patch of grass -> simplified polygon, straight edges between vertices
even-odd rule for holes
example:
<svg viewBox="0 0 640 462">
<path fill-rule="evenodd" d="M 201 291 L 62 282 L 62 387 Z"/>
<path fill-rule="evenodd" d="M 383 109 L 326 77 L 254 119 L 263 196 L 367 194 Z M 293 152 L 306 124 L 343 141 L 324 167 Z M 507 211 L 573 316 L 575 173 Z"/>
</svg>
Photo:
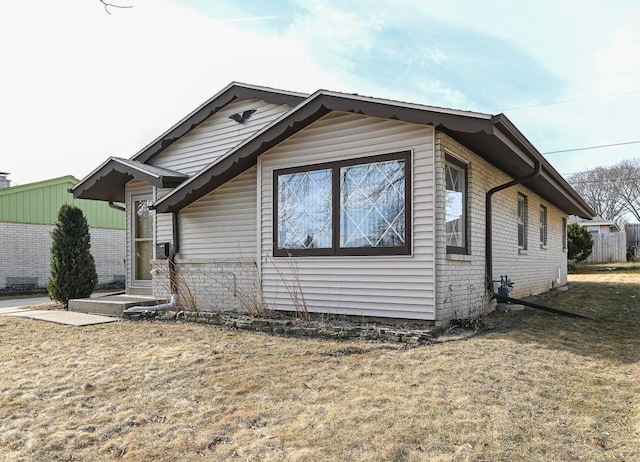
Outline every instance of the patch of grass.
<svg viewBox="0 0 640 462">
<path fill-rule="evenodd" d="M 0 328 L 3 354 L 0 358 L 0 460 L 96 460 L 175 461 L 208 460 L 335 461 L 388 460 L 429 461 L 586 460 L 591 461 L 640 460 L 640 301 L 638 285 L 610 280 L 598 283 L 577 281 L 569 291 L 543 301 L 549 305 L 594 316 L 598 321 L 568 318 L 533 310 L 488 316 L 494 328 L 467 340 L 412 348 L 378 343 L 317 341 L 271 337 L 194 324 L 141 322 L 98 325 L 80 329 L 18 318 L 4 318 Z"/>
<path fill-rule="evenodd" d="M 576 264 L 575 274 L 592 274 L 604 271 L 610 272 L 631 271 L 640 271 L 640 263 L 636 262 L 618 262 L 614 263 L 580 263 Z"/>
<path fill-rule="evenodd" d="M 64 304 L 54 301 L 50 301 L 52 302 L 47 302 L 39 304 L 31 305 L 27 305 L 20 308 L 26 309 L 35 310 L 64 310 L 65 308 Z"/>
</svg>

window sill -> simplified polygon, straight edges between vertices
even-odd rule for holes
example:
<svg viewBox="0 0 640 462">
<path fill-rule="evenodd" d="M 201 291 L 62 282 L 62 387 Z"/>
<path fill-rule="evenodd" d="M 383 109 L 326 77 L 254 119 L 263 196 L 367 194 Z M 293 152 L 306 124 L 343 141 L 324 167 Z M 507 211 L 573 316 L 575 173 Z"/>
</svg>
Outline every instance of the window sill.
<svg viewBox="0 0 640 462">
<path fill-rule="evenodd" d="M 455 254 L 446 254 L 446 259 L 450 261 L 465 261 L 470 262 L 473 260 L 472 259 L 471 255 Z"/>
<path fill-rule="evenodd" d="M 543 244 L 540 244 L 540 249 L 545 250 L 547 249 L 547 245 Z"/>
<path fill-rule="evenodd" d="M 518 254 L 521 255 L 528 255 L 528 250 L 526 249 L 518 249 Z"/>
</svg>

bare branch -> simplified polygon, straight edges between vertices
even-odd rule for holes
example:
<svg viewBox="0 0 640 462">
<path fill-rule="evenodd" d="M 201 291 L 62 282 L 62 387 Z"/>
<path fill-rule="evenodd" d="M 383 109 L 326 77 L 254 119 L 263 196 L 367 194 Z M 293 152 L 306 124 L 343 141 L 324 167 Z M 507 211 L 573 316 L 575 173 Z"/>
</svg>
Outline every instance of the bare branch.
<svg viewBox="0 0 640 462">
<path fill-rule="evenodd" d="M 593 209 L 599 217 L 620 223 L 625 221 L 625 216 L 631 215 L 640 221 L 640 159 L 626 159 L 610 167 L 598 167 L 594 169 L 572 175 L 568 181 Z"/>
<path fill-rule="evenodd" d="M 132 5 L 118 5 L 106 2 L 105 0 L 99 0 L 104 6 L 105 10 L 110 16 L 111 14 L 110 10 L 109 12 L 109 7 L 124 9 L 131 8 L 134 6 Z"/>
</svg>

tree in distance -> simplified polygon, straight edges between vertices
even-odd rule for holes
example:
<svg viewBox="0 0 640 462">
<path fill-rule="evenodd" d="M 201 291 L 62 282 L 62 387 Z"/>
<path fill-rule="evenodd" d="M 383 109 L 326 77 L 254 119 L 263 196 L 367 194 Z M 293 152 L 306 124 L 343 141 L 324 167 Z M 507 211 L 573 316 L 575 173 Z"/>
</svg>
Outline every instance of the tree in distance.
<svg viewBox="0 0 640 462">
<path fill-rule="evenodd" d="M 640 222 L 640 159 L 635 158 L 623 160 L 613 166 L 605 167 L 599 167 L 572 175 L 568 180 L 571 185 L 585 200 L 593 209 L 598 217 L 615 222 L 620 226 L 630 217 Z"/>
</svg>

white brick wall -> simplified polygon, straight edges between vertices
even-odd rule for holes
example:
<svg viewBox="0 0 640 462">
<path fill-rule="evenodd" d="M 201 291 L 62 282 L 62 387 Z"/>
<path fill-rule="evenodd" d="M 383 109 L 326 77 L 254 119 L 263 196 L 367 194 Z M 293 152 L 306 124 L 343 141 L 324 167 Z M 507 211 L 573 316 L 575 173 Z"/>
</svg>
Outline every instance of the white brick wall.
<svg viewBox="0 0 640 462">
<path fill-rule="evenodd" d="M 0 222 L 0 253 L 3 257 L 3 263 L 0 267 L 0 289 L 5 289 L 7 278 L 37 278 L 37 287 L 46 287 L 50 274 L 50 262 L 51 234 L 54 225 L 40 225 Z M 91 239 L 91 251 L 95 260 L 100 284 L 107 284 L 112 282 L 115 276 L 124 277 L 124 244 L 125 234 L 124 230 L 102 229 L 90 229 Z"/>
<path fill-rule="evenodd" d="M 195 299 L 198 311 L 234 311 L 247 312 L 242 302 L 243 296 L 247 298 L 253 295 L 256 290 L 257 275 L 255 259 L 212 259 L 177 261 L 176 268 L 179 292 L 184 295 L 191 291 Z M 170 294 L 168 260 L 154 260 L 153 291 L 154 296 L 168 299 Z"/>
<path fill-rule="evenodd" d="M 493 279 L 499 279 L 499 275 L 508 275 L 515 283 L 512 295 L 517 298 L 545 292 L 550 289 L 553 281 L 560 275 L 560 285 L 566 284 L 567 278 L 566 254 L 562 248 L 562 218 L 567 215 L 522 185 L 518 185 L 494 194 L 492 202 L 493 212 Z M 512 179 L 443 133 L 438 132 L 436 138 L 436 155 L 438 160 L 436 171 L 436 190 L 439 198 L 438 203 L 444 204 L 444 156 L 446 152 L 468 163 L 468 199 L 469 221 L 468 225 L 469 255 L 455 261 L 456 256 L 446 256 L 445 227 L 445 211 L 443 206 L 437 209 L 436 236 L 437 319 L 441 322 L 454 318 L 462 318 L 485 311 L 491 306 L 485 287 L 485 202 L 486 192 L 493 187 L 507 182 Z M 519 252 L 517 238 L 517 193 L 525 194 L 528 200 L 528 248 L 526 253 Z M 548 235 L 546 248 L 541 248 L 539 241 L 539 215 L 540 205 L 547 206 Z"/>
</svg>

